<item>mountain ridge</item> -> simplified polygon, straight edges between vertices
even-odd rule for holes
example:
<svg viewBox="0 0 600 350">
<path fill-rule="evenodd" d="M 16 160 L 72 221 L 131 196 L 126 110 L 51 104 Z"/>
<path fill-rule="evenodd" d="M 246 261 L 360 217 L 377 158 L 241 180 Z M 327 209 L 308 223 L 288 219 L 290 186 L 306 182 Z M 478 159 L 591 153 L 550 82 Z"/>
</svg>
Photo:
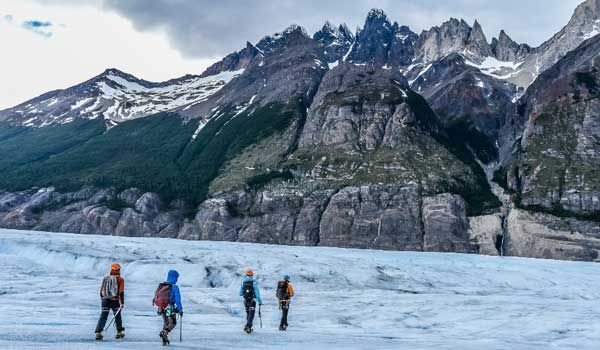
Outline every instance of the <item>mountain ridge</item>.
<svg viewBox="0 0 600 350">
<path fill-rule="evenodd" d="M 453 18 L 419 35 L 393 21 L 383 11 L 374 9 L 367 15 L 364 26 L 354 34 L 346 26 L 327 23 L 312 36 L 296 24 L 224 57 L 201 73 L 157 83 L 144 81 L 114 68 L 69 89 L 54 91 L 0 113 L 0 153 L 12 155 L 0 160 L 0 209 L 0 226 L 84 233 L 102 233 L 303 245 L 320 245 L 382 249 L 484 253 L 581 260 L 595 260 L 599 252 L 592 220 L 598 212 L 594 165 L 596 161 L 596 74 L 593 70 L 597 35 L 563 56 L 559 54 L 591 33 L 596 15 L 578 10 L 566 28 L 581 28 L 568 45 L 558 45 L 552 39 L 541 49 L 514 42 L 504 31 L 489 43 L 480 24 Z M 527 88 L 510 81 L 529 61 L 538 55 L 557 60 Z M 545 128 L 555 128 L 560 121 L 579 143 L 575 146 L 560 137 L 539 138 Z M 552 161 L 564 175 L 555 183 L 540 159 Z M 550 75 L 563 73 L 554 67 L 570 67 L 565 79 L 555 84 Z M 583 238 L 569 238 L 566 227 L 576 228 Z M 558 152 L 570 160 L 565 166 L 551 155 Z M 539 238 L 539 226 L 557 238 Z M 541 119 L 536 116 L 537 109 L 547 110 Z M 595 4 L 589 0 L 579 7 L 585 9 Z M 578 53 L 582 64 L 571 65 Z"/>
</svg>

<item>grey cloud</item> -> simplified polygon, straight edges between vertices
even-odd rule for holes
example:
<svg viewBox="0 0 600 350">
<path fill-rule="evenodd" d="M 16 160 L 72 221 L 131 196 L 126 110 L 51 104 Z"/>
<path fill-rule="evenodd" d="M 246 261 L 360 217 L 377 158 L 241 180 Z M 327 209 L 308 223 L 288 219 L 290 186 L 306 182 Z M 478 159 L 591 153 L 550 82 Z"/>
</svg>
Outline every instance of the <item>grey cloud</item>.
<svg viewBox="0 0 600 350">
<path fill-rule="evenodd" d="M 290 0 L 135 0 L 88 0 L 87 3 L 102 2 L 105 9 L 115 12 L 131 20 L 138 31 L 164 30 L 178 50 L 188 57 L 214 58 L 239 49 L 248 41 L 255 42 L 265 35 L 279 31 L 293 23 L 304 26 L 310 32 L 316 31 L 326 20 L 336 23 L 346 22 L 351 29 L 362 25 L 368 10 L 375 7 L 384 9 L 392 20 L 410 26 L 416 33 L 439 24 L 451 17 L 463 18 L 471 23 L 476 19 L 481 23 L 489 40 L 503 29 L 516 40 L 535 46 L 547 39 L 567 23 L 574 9 L 583 0 L 507 0 L 501 1 L 475 0 Z M 73 3 L 73 0 L 37 0 L 45 3 L 60 2 Z"/>
</svg>

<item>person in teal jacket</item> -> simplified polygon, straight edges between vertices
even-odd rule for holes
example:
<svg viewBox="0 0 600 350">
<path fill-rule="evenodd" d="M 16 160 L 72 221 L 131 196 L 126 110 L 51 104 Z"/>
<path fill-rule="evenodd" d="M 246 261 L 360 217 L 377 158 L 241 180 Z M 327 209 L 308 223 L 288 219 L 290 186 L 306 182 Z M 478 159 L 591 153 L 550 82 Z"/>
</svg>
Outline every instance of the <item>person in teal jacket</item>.
<svg viewBox="0 0 600 350">
<path fill-rule="evenodd" d="M 253 319 L 255 315 L 256 303 L 262 306 L 263 302 L 260 293 L 258 282 L 254 280 L 253 276 L 254 274 L 252 269 L 248 269 L 245 274 L 246 275 L 244 278 L 240 288 L 240 294 L 244 299 L 244 304 L 247 316 L 246 320 L 246 324 L 243 330 L 248 334 L 252 332 Z"/>
</svg>

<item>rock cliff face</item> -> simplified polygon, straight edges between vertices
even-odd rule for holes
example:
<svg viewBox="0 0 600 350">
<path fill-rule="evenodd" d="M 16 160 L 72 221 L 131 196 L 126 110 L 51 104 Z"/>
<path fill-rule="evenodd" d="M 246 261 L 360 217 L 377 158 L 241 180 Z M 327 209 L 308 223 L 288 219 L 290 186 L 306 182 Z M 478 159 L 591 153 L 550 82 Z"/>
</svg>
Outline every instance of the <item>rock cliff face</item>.
<svg viewBox="0 0 600 350">
<path fill-rule="evenodd" d="M 509 184 L 513 190 L 519 194 L 520 205 L 526 208 L 536 208 L 556 214 L 568 214 L 595 219 L 600 217 L 600 122 L 600 69 L 600 60 L 598 54 L 600 50 L 600 37 L 595 37 L 568 54 L 550 69 L 543 73 L 528 91 L 520 108 L 522 115 L 516 116 L 517 121 L 524 117 L 528 118 L 518 147 L 520 151 L 509 172 Z"/>
<path fill-rule="evenodd" d="M 120 192 L 89 188 L 73 193 L 61 194 L 50 188 L 27 192 L 0 195 L 0 222 L 3 227 L 56 231 L 86 234 L 111 234 L 127 236 L 155 236 L 197 240 L 219 240 L 317 246 L 330 246 L 402 250 L 475 252 L 478 248 L 465 233 L 468 226 L 464 201 L 459 196 L 444 194 L 422 198 L 415 187 L 388 187 L 378 186 L 346 187 L 336 191 L 326 190 L 303 193 L 296 189 L 283 187 L 250 193 L 242 191 L 207 200 L 199 207 L 194 219 L 185 219 L 176 202 L 165 206 L 156 194 L 130 189 Z M 121 199 L 126 197 L 134 202 L 128 203 Z"/>
<path fill-rule="evenodd" d="M 512 40 L 504 30 L 501 30 L 498 38 L 492 38 L 491 48 L 492 52 L 496 58 L 502 61 L 512 61 L 512 62 L 521 60 L 527 57 L 531 53 L 532 49 L 529 45 L 525 44 L 519 44 Z"/>
</svg>

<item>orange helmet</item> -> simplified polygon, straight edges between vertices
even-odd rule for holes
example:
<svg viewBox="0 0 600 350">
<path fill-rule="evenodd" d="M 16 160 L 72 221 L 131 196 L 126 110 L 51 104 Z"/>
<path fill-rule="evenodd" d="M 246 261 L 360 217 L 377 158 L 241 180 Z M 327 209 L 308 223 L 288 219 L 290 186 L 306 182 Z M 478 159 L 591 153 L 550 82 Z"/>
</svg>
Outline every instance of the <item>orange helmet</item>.
<svg viewBox="0 0 600 350">
<path fill-rule="evenodd" d="M 120 264 L 116 263 L 112 263 L 114 264 L 111 264 L 111 271 L 119 271 L 121 268 Z"/>
<path fill-rule="evenodd" d="M 245 273 L 246 276 L 253 276 L 254 274 L 252 269 L 250 268 L 248 268 Z"/>
</svg>

